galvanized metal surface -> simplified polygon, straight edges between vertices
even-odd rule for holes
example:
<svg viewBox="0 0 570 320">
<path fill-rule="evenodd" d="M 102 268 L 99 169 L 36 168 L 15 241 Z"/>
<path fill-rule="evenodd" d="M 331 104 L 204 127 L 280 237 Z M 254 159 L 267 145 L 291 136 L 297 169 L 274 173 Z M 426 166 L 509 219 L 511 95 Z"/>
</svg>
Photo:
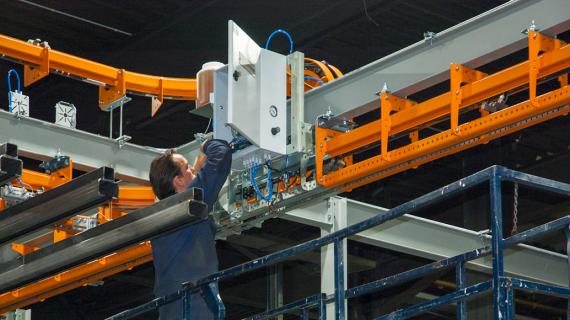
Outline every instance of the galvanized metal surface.
<svg viewBox="0 0 570 320">
<path fill-rule="evenodd" d="M 412 255 L 434 260 L 446 259 L 490 244 L 490 237 L 474 231 L 411 215 L 405 215 L 355 235 L 350 239 Z M 570 216 L 550 222 L 547 226 L 540 226 L 524 232 L 505 240 L 505 272 L 509 275 L 564 286 L 568 284 L 566 256 L 523 244 L 512 245 L 516 242 L 526 242 L 532 240 L 538 234 L 546 229 L 560 229 L 570 221 Z M 326 226 L 328 219 L 326 212 L 326 201 L 309 207 L 285 212 L 283 218 L 319 227 Z M 352 225 L 374 216 L 385 214 L 386 209 L 347 199 L 348 224 Z M 488 256 L 467 263 L 466 267 L 470 269 L 490 273 L 492 269 L 491 260 Z M 516 239 L 521 240 L 512 242 Z"/>
<path fill-rule="evenodd" d="M 0 142 L 9 142 L 19 146 L 19 155 L 34 159 L 45 160 L 59 152 L 73 159 L 75 168 L 86 171 L 90 171 L 100 167 L 106 166 L 115 169 L 118 178 L 126 181 L 147 184 L 150 162 L 162 152 L 162 150 L 150 147 L 144 147 L 129 143 L 125 143 L 122 147 L 113 139 L 57 125 L 36 119 L 23 117 L 19 118 L 8 112 L 0 110 Z M 195 141 L 177 148 L 178 152 L 191 159 L 198 155 L 200 142 Z"/>
</svg>

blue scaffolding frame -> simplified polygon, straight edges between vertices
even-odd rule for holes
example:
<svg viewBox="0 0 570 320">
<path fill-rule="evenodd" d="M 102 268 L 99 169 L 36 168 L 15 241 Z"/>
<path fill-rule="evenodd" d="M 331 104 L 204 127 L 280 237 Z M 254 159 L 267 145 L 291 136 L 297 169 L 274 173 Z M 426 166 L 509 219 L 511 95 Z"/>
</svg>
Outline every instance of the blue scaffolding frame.
<svg viewBox="0 0 570 320">
<path fill-rule="evenodd" d="M 200 291 L 213 309 L 217 319 L 223 319 L 225 315 L 225 307 L 215 288 L 217 282 L 251 271 L 277 263 L 292 257 L 334 243 L 335 268 L 334 273 L 335 290 L 333 295 L 319 294 L 313 295 L 253 316 L 247 319 L 265 319 L 300 309 L 302 319 L 309 319 L 309 310 L 317 309 L 318 319 L 326 319 L 326 302 L 335 302 L 335 319 L 341 320 L 345 319 L 345 300 L 372 293 L 438 272 L 445 269 L 456 268 L 456 291 L 423 303 L 397 310 L 389 314 L 380 316 L 374 319 L 405 319 L 447 304 L 457 303 L 457 319 L 467 319 L 466 299 L 491 291 L 493 295 L 493 312 L 495 320 L 514 319 L 514 290 L 521 290 L 570 299 L 570 289 L 506 276 L 504 269 L 504 249 L 563 229 L 567 238 L 570 239 L 570 216 L 566 216 L 503 239 L 502 206 L 501 191 L 503 182 L 510 182 L 570 197 L 570 184 L 560 182 L 519 172 L 500 166 L 493 166 L 450 184 L 368 219 L 330 234 L 210 275 L 193 283 L 184 283 L 179 291 L 166 296 L 159 297 L 140 306 L 122 312 L 106 320 L 129 319 L 179 299 L 184 299 L 183 312 L 185 320 L 189 319 L 187 315 L 191 307 L 189 295 Z M 490 190 L 491 245 L 472 250 L 456 256 L 436 261 L 414 269 L 344 290 L 343 241 L 349 237 L 393 219 L 422 209 L 485 182 L 489 182 Z M 487 281 L 466 287 L 466 277 L 465 264 L 469 261 L 492 254 L 492 279 Z M 568 309 L 568 319 L 570 319 L 570 303 Z M 570 250 L 570 241 L 566 246 Z"/>
</svg>

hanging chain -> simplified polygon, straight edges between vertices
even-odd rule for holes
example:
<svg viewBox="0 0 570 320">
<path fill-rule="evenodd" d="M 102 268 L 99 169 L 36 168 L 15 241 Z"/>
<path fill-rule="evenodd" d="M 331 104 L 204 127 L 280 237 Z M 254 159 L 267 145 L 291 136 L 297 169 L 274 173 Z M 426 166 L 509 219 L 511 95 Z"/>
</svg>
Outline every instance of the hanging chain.
<svg viewBox="0 0 570 320">
<path fill-rule="evenodd" d="M 512 235 L 516 234 L 518 230 L 518 183 L 514 183 L 513 205 L 513 225 L 512 229 L 511 234 Z"/>
</svg>

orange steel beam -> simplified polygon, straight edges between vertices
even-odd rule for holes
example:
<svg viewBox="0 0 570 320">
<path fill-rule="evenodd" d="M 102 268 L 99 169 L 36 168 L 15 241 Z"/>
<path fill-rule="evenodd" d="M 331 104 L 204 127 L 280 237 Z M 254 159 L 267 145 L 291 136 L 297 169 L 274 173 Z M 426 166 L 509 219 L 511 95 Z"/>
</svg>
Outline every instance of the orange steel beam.
<svg viewBox="0 0 570 320">
<path fill-rule="evenodd" d="M 569 112 L 570 93 L 566 77 L 559 77 L 561 88 L 536 97 L 536 91 L 529 90 L 529 100 L 494 113 L 482 112 L 480 118 L 459 125 L 459 109 L 471 107 L 479 102 L 525 85 L 536 81 L 541 78 L 566 69 L 570 67 L 570 47 L 555 39 L 549 38 L 531 31 L 529 35 L 529 56 L 534 62 L 525 62 L 488 76 L 458 65 L 452 65 L 450 69 L 453 92 L 447 93 L 415 105 L 411 101 L 385 93 L 381 94 L 382 113 L 381 119 L 362 126 L 350 132 L 338 134 L 326 129 L 316 127 L 316 162 L 318 183 L 329 188 L 351 189 L 420 165 L 425 163 L 525 128 L 558 116 L 565 115 Z M 388 152 L 388 136 L 410 130 L 416 130 L 423 125 L 448 115 L 451 122 L 450 129 L 420 140 L 414 131 L 410 136 L 412 143 Z M 327 174 L 323 174 L 323 160 L 348 153 L 377 141 L 381 141 L 381 154 Z M 452 74 L 457 71 L 463 73 L 459 77 Z M 394 108 L 398 104 L 404 108 Z"/>
<path fill-rule="evenodd" d="M 128 92 L 134 94 L 155 96 L 162 103 L 162 99 L 191 100 L 196 99 L 196 79 L 182 78 L 160 77 L 123 70 L 71 55 L 45 47 L 15 39 L 4 35 L 0 35 L 0 54 L 19 61 L 25 65 L 24 85 L 28 86 L 46 76 L 51 72 L 66 75 L 71 75 L 84 80 L 94 81 L 100 83 L 100 92 L 99 105 L 102 109 L 109 103 L 123 96 Z"/>
<path fill-rule="evenodd" d="M 536 109 L 528 100 L 524 102 L 459 126 L 461 136 L 454 134 L 451 130 L 447 130 L 404 147 L 390 151 L 391 157 L 391 162 L 384 162 L 377 156 L 358 163 L 352 169 L 357 174 L 352 174 L 349 182 L 345 183 L 342 187 L 352 189 L 375 181 L 388 176 L 404 171 L 457 152 L 485 143 L 489 141 L 557 117 L 567 115 L 570 111 L 570 87 L 566 86 L 562 88 L 538 97 L 538 102 L 544 104 Z M 347 174 L 350 169 L 344 168 L 327 177 L 326 183 L 331 186 L 340 184 L 338 178 Z"/>
<path fill-rule="evenodd" d="M 30 187 L 34 189 L 40 189 L 42 188 L 48 190 L 56 187 L 71 180 L 72 178 L 72 164 L 71 159 L 69 166 L 56 171 L 50 174 L 41 173 L 32 170 L 24 169 L 20 178 L 24 183 L 25 187 Z M 19 185 L 19 182 L 16 180 L 12 182 L 15 185 Z"/>
<path fill-rule="evenodd" d="M 10 292 L 0 294 L 0 314 L 11 310 L 29 305 L 93 282 L 145 263 L 152 261 L 152 250 L 149 241 L 123 250 L 90 262 Z M 104 218 L 111 219 L 117 218 L 125 214 L 124 209 L 132 209 L 154 204 L 155 196 L 150 186 L 120 186 L 118 199 L 112 201 L 109 207 L 102 207 L 100 223 L 107 222 Z M 71 179 L 72 166 L 70 166 L 48 175 L 25 169 L 22 178 L 27 187 L 50 189 Z M 63 229 L 54 228 L 53 233 L 45 235 L 24 244 L 18 243 L 12 243 L 12 249 L 24 255 L 39 249 L 38 244 L 48 241 L 58 242 L 75 234 Z"/>
<path fill-rule="evenodd" d="M 71 269 L 54 276 L 39 281 L 24 287 L 8 292 L 0 294 L 0 314 L 35 303 L 76 288 L 102 279 L 109 276 L 145 263 L 152 260 L 152 250 L 149 242 L 145 242 L 118 252 Z"/>
<path fill-rule="evenodd" d="M 461 87 L 462 100 L 459 109 L 466 108 L 476 103 L 522 86 L 529 83 L 529 71 L 531 64 L 527 61 L 472 82 Z M 395 113 L 391 117 L 391 134 L 397 134 L 417 127 L 448 115 L 451 107 L 452 93 L 449 92 L 419 103 L 415 107 Z M 329 140 L 326 144 L 326 149 L 329 156 L 333 157 L 370 144 L 377 141 L 381 133 L 381 121 L 377 120 L 355 129 L 347 134 Z M 538 57 L 537 62 L 540 66 L 537 77 L 541 78 L 562 70 L 568 67 L 568 58 L 570 54 L 570 46 L 566 45 L 562 47 L 562 41 L 554 39 L 558 43 L 554 49 L 545 53 Z"/>
<path fill-rule="evenodd" d="M 155 196 L 150 186 L 119 186 L 119 193 L 117 199 L 113 200 L 112 203 L 114 207 L 123 208 L 137 208 L 152 205 L 155 203 Z"/>
</svg>

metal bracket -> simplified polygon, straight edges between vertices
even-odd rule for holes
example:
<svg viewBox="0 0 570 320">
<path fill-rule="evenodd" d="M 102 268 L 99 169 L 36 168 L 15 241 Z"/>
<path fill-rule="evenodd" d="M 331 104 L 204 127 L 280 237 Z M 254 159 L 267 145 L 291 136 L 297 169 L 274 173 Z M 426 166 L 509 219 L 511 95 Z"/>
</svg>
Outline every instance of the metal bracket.
<svg viewBox="0 0 570 320">
<path fill-rule="evenodd" d="M 112 86 L 99 86 L 99 106 L 101 110 L 107 111 L 111 111 L 114 109 L 131 100 L 130 98 L 126 97 L 126 91 L 125 70 L 119 69 L 117 72 L 116 81 L 115 79 L 116 84 Z"/>
<path fill-rule="evenodd" d="M 306 147 L 304 139 L 305 133 L 302 129 L 304 124 L 304 74 L 304 54 L 301 52 L 295 52 L 288 56 L 288 62 L 291 66 L 291 97 L 290 104 L 291 104 L 289 121 L 290 123 L 290 136 L 291 140 L 289 145 L 287 145 L 287 153 L 302 152 Z"/>
<path fill-rule="evenodd" d="M 122 135 L 115 139 L 115 140 L 118 144 L 119 148 L 122 148 L 126 143 L 132 139 L 132 137 L 127 135 Z"/>
<path fill-rule="evenodd" d="M 48 174 L 50 174 L 56 171 L 69 166 L 70 164 L 70 158 L 69 156 L 65 156 L 58 153 L 54 158 L 48 161 L 42 162 L 39 166 Z"/>
<path fill-rule="evenodd" d="M 540 71 L 540 61 L 539 57 L 541 53 L 543 53 L 560 48 L 564 43 L 559 40 L 540 33 L 529 28 L 528 32 L 529 76 L 529 102 L 535 107 L 540 107 L 537 97 L 537 83 Z"/>
<path fill-rule="evenodd" d="M 384 91 L 380 92 L 381 110 L 381 153 L 383 161 L 390 161 L 390 157 L 388 151 L 388 145 L 391 128 L 391 113 L 401 111 L 412 107 L 417 104 L 415 101 L 410 100 L 396 96 L 388 92 Z M 412 135 L 410 139 L 415 139 Z"/>
<path fill-rule="evenodd" d="M 424 41 L 429 43 L 431 45 L 433 44 L 433 40 L 437 37 L 437 33 L 431 31 L 427 31 L 423 33 Z"/>
<path fill-rule="evenodd" d="M 487 76 L 487 74 L 467 67 L 463 65 L 451 63 L 450 68 L 450 88 L 451 92 L 450 115 L 451 127 L 453 134 L 460 135 L 459 126 L 459 110 L 461 107 L 463 96 L 463 91 L 461 87 L 465 84 L 479 80 Z"/>
<path fill-rule="evenodd" d="M 24 64 L 24 86 L 26 87 L 36 82 L 49 75 L 50 69 L 50 49 L 49 45 L 46 41 L 42 42 L 38 39 L 36 40 L 29 40 L 27 42 L 43 48 L 40 54 L 41 60 L 40 65 L 34 66 L 28 64 Z"/>
</svg>

